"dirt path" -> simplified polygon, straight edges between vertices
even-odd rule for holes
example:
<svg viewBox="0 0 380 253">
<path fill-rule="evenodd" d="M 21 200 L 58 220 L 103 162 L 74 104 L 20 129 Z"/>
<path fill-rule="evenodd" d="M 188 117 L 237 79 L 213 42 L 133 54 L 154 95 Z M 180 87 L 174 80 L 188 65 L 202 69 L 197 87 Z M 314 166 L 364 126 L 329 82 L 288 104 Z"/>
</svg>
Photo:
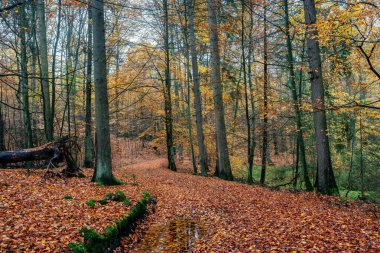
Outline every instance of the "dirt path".
<svg viewBox="0 0 380 253">
<path fill-rule="evenodd" d="M 157 198 L 157 212 L 148 218 L 150 228 L 147 230 L 145 238 L 135 250 L 135 252 L 181 252 L 186 251 L 203 252 L 306 252 L 380 252 L 380 237 L 379 232 L 380 222 L 374 218 L 372 214 L 363 212 L 354 206 L 346 207 L 339 200 L 329 197 L 320 197 L 313 193 L 294 193 L 273 191 L 260 187 L 225 181 L 214 178 L 207 178 L 176 172 L 172 172 L 164 168 L 166 159 L 155 159 L 117 170 L 116 175 L 122 177 L 129 177 L 133 172 L 137 177 L 136 191 L 148 191 Z M 121 251 L 128 251 L 129 245 L 124 244 Z"/>
</svg>

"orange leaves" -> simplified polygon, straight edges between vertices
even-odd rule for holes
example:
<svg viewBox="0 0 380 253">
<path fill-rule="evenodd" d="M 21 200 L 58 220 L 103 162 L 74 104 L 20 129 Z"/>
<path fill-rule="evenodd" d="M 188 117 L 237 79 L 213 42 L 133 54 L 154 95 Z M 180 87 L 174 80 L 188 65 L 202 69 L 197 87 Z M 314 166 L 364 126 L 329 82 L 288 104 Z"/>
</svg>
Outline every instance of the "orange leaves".
<svg viewBox="0 0 380 253">
<path fill-rule="evenodd" d="M 86 225 L 96 229 L 100 231 L 120 218 L 128 212 L 129 208 L 122 203 L 114 202 L 108 204 L 104 206 L 97 206 L 94 208 L 89 208 L 85 203 L 89 198 L 102 199 L 107 192 L 114 191 L 123 187 L 126 194 L 130 197 L 129 191 L 125 188 L 129 186 L 99 187 L 90 182 L 91 170 L 86 170 L 87 178 L 76 178 L 70 179 L 67 184 L 61 181 L 40 182 L 44 171 L 33 171 L 28 176 L 26 170 L 2 170 L 0 180 L 0 252 L 7 251 L 12 251 L 23 252 L 29 251 L 48 252 L 65 252 L 67 244 L 72 241 L 81 240 L 77 230 Z M 67 195 L 71 195 L 73 199 L 63 199 Z"/>
</svg>

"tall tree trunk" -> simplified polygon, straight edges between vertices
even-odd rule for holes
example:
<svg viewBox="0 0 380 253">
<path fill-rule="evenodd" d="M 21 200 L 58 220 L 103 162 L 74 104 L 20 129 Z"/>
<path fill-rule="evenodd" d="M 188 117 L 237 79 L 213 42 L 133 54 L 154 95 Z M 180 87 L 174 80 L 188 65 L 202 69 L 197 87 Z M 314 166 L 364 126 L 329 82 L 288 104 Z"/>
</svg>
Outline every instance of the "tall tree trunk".
<svg viewBox="0 0 380 253">
<path fill-rule="evenodd" d="M 207 152 L 206 147 L 204 141 L 203 124 L 202 109 L 202 101 L 200 87 L 200 79 L 199 75 L 197 54 L 196 45 L 196 38 L 194 28 L 194 19 L 195 13 L 194 0 L 187 0 L 189 7 L 189 43 L 191 55 L 192 67 L 193 88 L 196 117 L 197 137 L 199 153 L 199 159 L 201 170 L 201 176 L 207 176 L 208 168 L 208 163 Z"/>
<path fill-rule="evenodd" d="M 88 168 L 94 166 L 93 162 L 94 160 L 94 150 L 92 138 L 92 134 L 91 103 L 91 96 L 92 66 L 92 21 L 93 23 L 92 16 L 92 9 L 91 2 L 88 6 L 88 26 L 87 31 L 88 35 L 87 44 L 87 62 L 86 85 L 85 89 L 86 91 L 86 102 L 85 125 L 85 155 L 84 166 Z"/>
<path fill-rule="evenodd" d="M 165 58 L 165 64 L 166 62 L 165 71 L 165 90 L 164 94 L 165 112 L 166 139 L 167 150 L 168 164 L 168 168 L 171 170 L 176 171 L 175 156 L 175 151 L 173 141 L 173 125 L 172 112 L 171 89 L 170 63 L 169 33 L 169 25 L 168 8 L 168 4 L 167 0 L 163 0 L 164 16 L 164 23 L 165 31 L 164 36 Z"/>
<path fill-rule="evenodd" d="M 19 22 L 20 34 L 21 58 L 20 66 L 21 68 L 21 80 L 20 84 L 21 84 L 22 95 L 25 128 L 25 132 L 26 148 L 31 148 L 33 145 L 32 131 L 31 124 L 31 118 L 29 106 L 29 98 L 28 75 L 28 71 L 27 66 L 28 68 L 27 57 L 27 49 L 25 29 L 29 26 L 26 21 L 26 14 L 25 10 L 26 6 L 25 4 L 19 8 L 20 13 Z"/>
<path fill-rule="evenodd" d="M 285 28 L 287 43 L 287 55 L 289 75 L 289 81 L 290 83 L 296 119 L 297 139 L 297 162 L 296 166 L 298 170 L 298 161 L 301 161 L 303 170 L 303 177 L 305 184 L 306 190 L 310 191 L 314 189 L 313 188 L 310 180 L 308 174 L 305 146 L 304 142 L 302 125 L 302 121 L 300 109 L 299 100 L 297 93 L 297 88 L 295 78 L 294 66 L 294 62 L 292 48 L 292 44 L 290 34 L 290 26 L 288 4 L 288 0 L 284 0 L 285 16 Z"/>
<path fill-rule="evenodd" d="M 96 169 L 94 172 L 93 180 L 99 182 L 106 184 L 116 184 L 115 179 L 112 174 L 111 153 L 110 137 L 109 114 L 108 94 L 107 87 L 107 71 L 106 60 L 105 37 L 104 12 L 104 5 L 103 0 L 93 0 L 92 4 L 93 22 L 93 45 L 94 75 L 95 97 L 96 138 Z"/>
<path fill-rule="evenodd" d="M 189 28 L 189 22 L 188 20 L 190 15 L 189 10 L 191 6 L 189 6 L 185 4 L 185 25 L 183 31 L 183 33 L 185 41 L 185 58 L 186 62 L 185 62 L 187 91 L 186 97 L 187 101 L 187 116 L 188 124 L 189 138 L 191 153 L 193 169 L 194 174 L 197 175 L 198 173 L 197 164 L 196 162 L 193 142 L 193 134 L 191 118 L 191 101 L 190 84 L 191 80 L 190 59 L 190 55 L 189 34 L 188 30 Z"/>
<path fill-rule="evenodd" d="M 263 137 L 262 146 L 262 165 L 260 181 L 261 184 L 265 184 L 266 170 L 268 154 L 268 93 L 267 95 L 268 89 L 268 58 L 267 31 L 267 8 L 266 1 L 264 1 L 264 82 L 263 86 L 264 107 L 263 105 L 264 111 L 263 127 L 262 132 Z"/>
<path fill-rule="evenodd" d="M 216 130 L 218 150 L 219 172 L 219 176 L 225 179 L 229 180 L 233 180 L 229 156 L 226 132 L 226 127 L 224 114 L 223 95 L 223 90 L 221 81 L 220 68 L 220 61 L 219 42 L 218 33 L 217 18 L 218 0 L 207 0 L 208 14 L 208 18 L 210 34 L 209 33 L 210 41 L 210 50 L 211 72 L 211 80 L 213 84 L 213 91 L 215 112 Z"/>
<path fill-rule="evenodd" d="M 244 87 L 245 108 L 245 112 L 247 129 L 247 151 L 248 173 L 248 182 L 251 183 L 253 182 L 252 168 L 251 151 L 252 153 L 251 146 L 251 121 L 249 111 L 249 103 L 248 94 L 247 77 L 245 47 L 246 47 L 245 42 L 245 22 L 244 18 L 245 12 L 245 1 L 243 0 L 241 2 L 241 39 L 242 61 L 242 68 Z"/>
<path fill-rule="evenodd" d="M 37 0 L 37 10 L 36 10 L 38 18 L 38 37 L 39 41 L 38 46 L 40 65 L 40 72 L 41 84 L 43 103 L 44 125 L 45 133 L 47 141 L 53 141 L 53 121 L 51 115 L 50 97 L 49 84 L 48 61 L 48 53 L 46 33 L 45 7 L 44 0 Z"/>
<path fill-rule="evenodd" d="M 254 3 L 250 2 L 250 21 L 249 38 L 248 59 L 248 79 L 250 94 L 251 116 L 251 144 L 250 151 L 251 149 L 250 155 L 248 159 L 248 183 L 251 184 L 253 183 L 253 173 L 254 162 L 255 140 L 255 113 L 254 98 L 254 94 L 252 76 L 252 63 L 253 51 L 252 53 L 253 47 L 253 24 L 254 26 L 253 17 L 253 4 Z"/>
<path fill-rule="evenodd" d="M 4 136 L 5 126 L 5 122 L 3 117 L 2 102 L 2 89 L 0 93 L 1 94 L 0 99 L 0 151 L 5 150 L 5 140 Z"/>
<path fill-rule="evenodd" d="M 318 40 L 318 33 L 316 25 L 316 9 L 314 0 L 304 0 L 304 5 L 305 21 L 307 29 L 306 32 L 307 52 L 309 57 L 310 79 L 311 83 L 311 93 L 313 109 L 313 114 L 314 126 L 316 134 L 317 158 L 317 170 L 316 187 L 318 192 L 324 194 L 334 194 L 338 193 L 338 190 L 333 171 L 329 146 L 329 142 L 327 125 L 324 96 L 324 88 L 322 74 L 320 50 Z"/>
<path fill-rule="evenodd" d="M 61 8 L 62 10 L 61 4 L 61 0 L 59 0 L 58 3 L 58 22 L 56 32 L 56 38 L 54 43 L 52 61 L 52 95 L 51 114 L 51 118 L 54 123 L 55 112 L 56 88 L 55 72 L 56 62 L 57 49 L 60 35 L 61 23 Z"/>
</svg>

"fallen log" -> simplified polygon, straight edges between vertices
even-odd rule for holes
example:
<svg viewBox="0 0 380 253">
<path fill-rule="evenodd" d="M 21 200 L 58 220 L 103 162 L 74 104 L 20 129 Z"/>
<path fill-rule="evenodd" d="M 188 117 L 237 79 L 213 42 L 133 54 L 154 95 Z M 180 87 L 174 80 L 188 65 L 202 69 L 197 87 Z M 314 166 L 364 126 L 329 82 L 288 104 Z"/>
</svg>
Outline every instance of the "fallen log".
<svg viewBox="0 0 380 253">
<path fill-rule="evenodd" d="M 77 165 L 70 152 L 71 146 L 76 145 L 76 141 L 66 136 L 54 142 L 48 143 L 44 145 L 38 147 L 27 149 L 8 151 L 0 151 L 0 164 L 16 163 L 23 162 L 39 161 L 44 160 L 49 161 L 47 167 L 48 171 L 46 172 L 45 176 L 50 176 L 55 175 L 59 176 L 72 177 L 78 176 L 81 177 L 85 175 L 83 173 Z M 66 164 L 66 168 L 59 175 L 51 170 L 57 166 L 54 165 L 64 161 Z"/>
<path fill-rule="evenodd" d="M 49 144 L 35 148 L 18 150 L 8 151 L 1 151 L 0 154 L 0 163 L 10 163 L 25 162 L 41 160 L 45 160 L 49 159 L 53 157 L 55 152 L 56 152 L 55 147 L 53 143 L 49 143 Z"/>
</svg>

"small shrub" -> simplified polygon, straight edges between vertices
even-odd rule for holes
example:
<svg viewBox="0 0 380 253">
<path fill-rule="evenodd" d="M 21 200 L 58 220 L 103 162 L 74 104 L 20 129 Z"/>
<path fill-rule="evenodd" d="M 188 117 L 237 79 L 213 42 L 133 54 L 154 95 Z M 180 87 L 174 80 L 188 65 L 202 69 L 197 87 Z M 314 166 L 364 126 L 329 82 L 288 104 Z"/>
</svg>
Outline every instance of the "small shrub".
<svg viewBox="0 0 380 253">
<path fill-rule="evenodd" d="M 97 182 L 96 186 L 100 187 L 104 187 L 104 184 L 101 182 Z"/>
<path fill-rule="evenodd" d="M 91 199 L 87 201 L 86 204 L 88 206 L 93 208 L 93 206 L 94 208 L 97 201 L 93 199 Z"/>
<path fill-rule="evenodd" d="M 67 200 L 71 200 L 74 198 L 70 195 L 65 195 L 63 198 Z"/>
</svg>

